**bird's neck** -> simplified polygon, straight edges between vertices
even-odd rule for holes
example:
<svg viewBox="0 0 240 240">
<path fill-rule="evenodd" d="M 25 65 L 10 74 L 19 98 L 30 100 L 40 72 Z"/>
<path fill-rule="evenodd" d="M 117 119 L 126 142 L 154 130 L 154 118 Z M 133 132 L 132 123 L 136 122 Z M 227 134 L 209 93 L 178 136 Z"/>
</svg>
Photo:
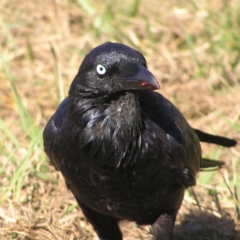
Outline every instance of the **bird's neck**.
<svg viewBox="0 0 240 240">
<path fill-rule="evenodd" d="M 124 92 L 124 93 L 116 97 L 116 99 L 112 98 L 111 102 L 105 111 L 110 114 L 106 114 L 107 121 L 106 128 L 109 129 L 113 129 L 112 135 L 110 137 L 111 141 L 110 143 L 114 150 L 113 159 L 109 159 L 110 161 L 114 159 L 114 166 L 117 167 L 121 166 L 125 168 L 126 167 L 131 167 L 135 163 L 139 149 L 141 145 L 141 132 L 142 122 L 140 109 L 139 98 L 137 92 Z M 112 164 L 112 162 L 108 163 L 106 164 Z"/>
<path fill-rule="evenodd" d="M 141 115 L 138 94 L 135 92 L 121 92 L 123 93 L 114 94 L 107 98 L 97 99 L 82 99 L 78 104 L 74 103 L 72 105 L 75 109 L 70 110 L 70 118 L 75 120 L 76 125 L 82 124 L 79 128 L 79 137 L 80 141 L 79 144 L 85 148 L 87 152 L 91 152 L 95 159 L 103 161 L 102 163 L 111 167 L 117 167 L 121 166 L 125 167 L 132 166 L 135 160 L 141 144 Z"/>
<path fill-rule="evenodd" d="M 112 98 L 111 102 L 108 107 L 108 111 L 109 109 L 112 114 L 108 117 L 111 119 L 115 122 L 120 126 L 121 126 L 120 131 L 124 131 L 125 130 L 129 132 L 129 131 L 134 135 L 139 133 L 141 125 L 140 105 L 139 104 L 138 94 L 136 93 L 130 92 L 126 92 L 120 96 L 116 96 L 116 99 Z"/>
</svg>

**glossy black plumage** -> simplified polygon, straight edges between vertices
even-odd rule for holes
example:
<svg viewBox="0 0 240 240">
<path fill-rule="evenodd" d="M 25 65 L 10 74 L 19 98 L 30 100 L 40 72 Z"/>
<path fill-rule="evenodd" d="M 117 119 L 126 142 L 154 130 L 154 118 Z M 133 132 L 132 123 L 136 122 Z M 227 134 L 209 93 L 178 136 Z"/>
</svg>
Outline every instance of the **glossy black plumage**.
<svg viewBox="0 0 240 240">
<path fill-rule="evenodd" d="M 102 240 L 122 240 L 122 235 L 118 226 L 118 221 L 123 220 L 135 221 L 139 224 L 152 224 L 154 239 L 169 240 L 173 238 L 173 229 L 176 216 L 182 202 L 185 188 L 196 184 L 196 175 L 202 165 L 201 150 L 197 135 L 202 133 L 196 129 L 197 133 L 190 127 L 178 109 L 160 94 L 152 91 L 159 87 L 156 78 L 146 69 L 146 61 L 142 54 L 122 44 L 116 43 L 106 43 L 92 50 L 84 59 L 69 91 L 69 95 L 60 105 L 56 112 L 49 121 L 44 131 L 44 142 L 45 150 L 52 164 L 62 173 L 68 187 L 72 192 L 86 217 Z M 216 167 L 222 163 L 216 162 Z M 200 138 L 205 136 L 200 134 Z"/>
</svg>

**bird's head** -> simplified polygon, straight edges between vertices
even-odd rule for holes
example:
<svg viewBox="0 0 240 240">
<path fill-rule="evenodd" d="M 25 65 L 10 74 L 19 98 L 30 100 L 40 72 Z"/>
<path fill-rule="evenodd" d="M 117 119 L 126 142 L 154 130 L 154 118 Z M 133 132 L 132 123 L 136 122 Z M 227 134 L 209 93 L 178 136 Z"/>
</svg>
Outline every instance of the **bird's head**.
<svg viewBox="0 0 240 240">
<path fill-rule="evenodd" d="M 93 49 L 90 53 L 86 55 L 72 84 L 71 85 L 69 93 L 71 95 L 79 92 L 86 97 L 91 97 L 111 94 L 117 92 L 123 91 L 146 90 L 155 90 L 160 88 L 159 83 L 153 75 L 147 68 L 146 61 L 143 55 L 139 52 L 123 44 L 107 42 Z"/>
</svg>

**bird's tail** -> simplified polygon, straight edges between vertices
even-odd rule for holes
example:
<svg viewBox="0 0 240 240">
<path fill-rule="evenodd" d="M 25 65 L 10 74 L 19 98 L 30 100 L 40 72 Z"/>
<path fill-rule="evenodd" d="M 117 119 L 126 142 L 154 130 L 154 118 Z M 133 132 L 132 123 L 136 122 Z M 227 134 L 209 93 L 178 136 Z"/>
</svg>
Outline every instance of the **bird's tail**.
<svg viewBox="0 0 240 240">
<path fill-rule="evenodd" d="M 220 136 L 209 134 L 204 132 L 197 129 L 194 129 L 198 137 L 201 142 L 211 143 L 219 145 L 226 147 L 231 147 L 236 145 L 237 144 L 236 140 Z"/>
<path fill-rule="evenodd" d="M 204 158 L 202 158 L 201 165 L 200 164 L 200 169 L 201 171 L 212 170 L 220 169 L 225 163 L 222 161 L 215 160 Z"/>
<path fill-rule="evenodd" d="M 236 145 L 237 143 L 237 141 L 236 140 L 220 136 L 209 134 L 197 129 L 194 129 L 194 130 L 198 137 L 200 142 L 204 142 L 209 143 L 220 145 L 226 147 L 232 147 Z M 212 159 L 202 158 L 200 169 L 202 171 L 206 171 L 219 169 L 225 164 L 223 161 L 213 160 Z"/>
</svg>

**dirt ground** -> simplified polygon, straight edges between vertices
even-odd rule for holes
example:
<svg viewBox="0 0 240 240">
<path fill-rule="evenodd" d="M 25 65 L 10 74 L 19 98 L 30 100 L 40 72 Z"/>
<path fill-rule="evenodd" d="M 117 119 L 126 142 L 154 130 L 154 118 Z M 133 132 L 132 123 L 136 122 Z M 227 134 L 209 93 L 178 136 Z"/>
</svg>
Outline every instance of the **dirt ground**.
<svg viewBox="0 0 240 240">
<path fill-rule="evenodd" d="M 121 42 L 141 51 L 147 59 L 149 69 L 157 78 L 161 86 L 160 92 L 177 106 L 192 126 L 208 132 L 230 137 L 240 140 L 240 32 L 240 21 L 233 22 L 235 14 L 240 13 L 238 1 L 229 1 L 226 7 L 223 1 L 203 1 L 199 3 L 173 0 L 169 1 L 128 1 L 111 3 L 110 1 L 88 1 L 46 0 L 24 1 L 2 0 L 0 4 L 0 60 L 2 64 L 0 68 L 0 135 L 0 200 L 0 239 L 32 239 L 36 240 L 55 239 L 97 239 L 96 235 L 77 206 L 72 194 L 66 189 L 62 176 L 49 165 L 41 144 L 34 146 L 28 161 L 23 160 L 32 146 L 27 133 L 22 124 L 17 101 L 13 94 L 6 65 L 9 70 L 22 103 L 41 131 L 63 97 L 67 95 L 69 86 L 76 73 L 84 55 L 94 47 L 107 41 Z M 230 149 L 225 149 L 203 143 L 202 147 L 204 156 L 220 159 L 227 163 L 220 171 L 200 173 L 197 186 L 187 191 L 177 219 L 175 230 L 175 240 L 240 240 L 240 202 L 238 198 L 240 194 L 240 145 Z M 151 231 L 149 226 L 140 227 L 134 223 L 124 222 L 120 224 L 125 240 L 142 239 L 151 239 Z M 232 14 L 232 26 L 224 26 L 228 14 Z M 12 176 L 20 171 L 23 180 L 19 181 Z M 16 171 L 24 163 L 24 170 Z M 14 138 L 19 142 L 15 145 Z"/>
</svg>

